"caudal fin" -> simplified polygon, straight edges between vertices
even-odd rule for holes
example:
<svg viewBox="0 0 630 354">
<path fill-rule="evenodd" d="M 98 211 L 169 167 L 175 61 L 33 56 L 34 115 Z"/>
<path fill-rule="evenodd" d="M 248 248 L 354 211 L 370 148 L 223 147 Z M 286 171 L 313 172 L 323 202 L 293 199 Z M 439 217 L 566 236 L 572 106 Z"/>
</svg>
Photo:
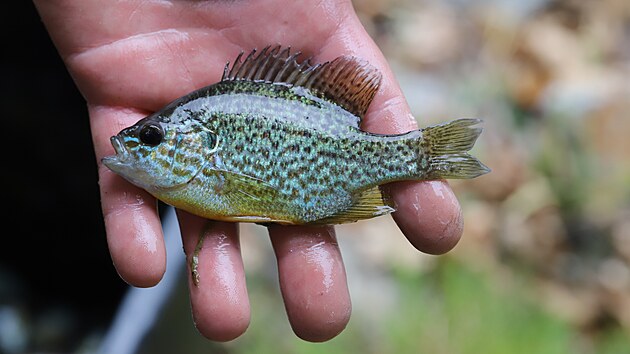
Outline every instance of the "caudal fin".
<svg viewBox="0 0 630 354">
<path fill-rule="evenodd" d="M 463 179 L 474 178 L 484 174 L 490 172 L 490 169 L 474 157 L 467 153 L 473 146 L 476 140 L 483 130 L 479 127 L 474 127 L 482 121 L 479 119 L 459 119 L 446 123 L 429 127 L 422 129 L 423 137 L 423 147 L 426 154 L 428 154 L 428 179 Z"/>
</svg>

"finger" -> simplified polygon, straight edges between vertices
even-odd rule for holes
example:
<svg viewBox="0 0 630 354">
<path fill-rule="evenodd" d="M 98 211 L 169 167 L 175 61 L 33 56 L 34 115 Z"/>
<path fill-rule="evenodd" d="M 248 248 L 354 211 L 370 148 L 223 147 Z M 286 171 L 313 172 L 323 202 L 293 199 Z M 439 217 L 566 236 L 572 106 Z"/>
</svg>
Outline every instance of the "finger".
<svg viewBox="0 0 630 354">
<path fill-rule="evenodd" d="M 106 155 L 113 154 L 114 150 L 109 142 L 109 137 L 116 134 L 121 128 L 133 123 L 141 117 L 141 113 L 111 108 L 90 106 L 89 110 L 92 133 L 98 164 L 99 184 L 101 196 L 101 200 L 108 245 L 113 262 L 122 279 L 132 285 L 140 287 L 148 287 L 157 284 L 164 274 L 166 267 L 166 252 L 155 198 L 143 190 L 134 186 L 102 165 L 99 160 Z"/>
<path fill-rule="evenodd" d="M 404 182 L 394 183 L 386 187 L 396 204 L 397 211 L 392 215 L 402 231 L 413 246 L 424 252 L 438 254 L 446 252 L 454 247 L 460 239 L 463 228 L 463 220 L 460 206 L 454 194 L 445 181 L 428 181 L 426 182 Z M 362 122 L 362 128 L 375 133 L 388 134 L 402 133 L 417 129 L 416 120 L 411 114 L 408 106 L 393 74 L 381 52 L 365 31 L 354 12 L 341 24 L 336 32 L 329 39 L 320 56 L 327 60 L 337 56 L 341 53 L 349 54 L 366 59 L 382 73 L 383 77 L 380 88 Z"/>
<path fill-rule="evenodd" d="M 305 340 L 316 342 L 326 341 L 336 336 L 345 328 L 349 320 L 351 312 L 351 302 L 347 285 L 345 271 L 333 227 L 288 227 L 275 225 L 268 228 L 278 263 L 280 286 L 286 309 L 290 323 L 296 335 Z"/>
<path fill-rule="evenodd" d="M 463 232 L 463 218 L 460 205 L 450 186 L 445 181 L 428 181 L 420 183 L 410 182 L 399 182 L 388 186 L 395 204 L 400 209 L 391 214 L 401 230 L 407 237 L 410 243 L 419 250 L 431 254 L 442 254 L 452 249 L 459 241 Z"/>
<path fill-rule="evenodd" d="M 237 229 L 238 224 L 206 220 L 178 210 L 178 216 L 183 239 L 184 250 L 187 256 L 189 269 L 191 275 L 190 261 L 198 245 L 199 238 L 203 235 L 203 242 L 198 250 L 198 284 L 193 283 L 193 279 L 189 277 L 190 297 L 194 322 L 200 333 L 211 340 L 222 341 L 232 340 L 244 333 L 250 322 L 250 309 Z"/>
</svg>

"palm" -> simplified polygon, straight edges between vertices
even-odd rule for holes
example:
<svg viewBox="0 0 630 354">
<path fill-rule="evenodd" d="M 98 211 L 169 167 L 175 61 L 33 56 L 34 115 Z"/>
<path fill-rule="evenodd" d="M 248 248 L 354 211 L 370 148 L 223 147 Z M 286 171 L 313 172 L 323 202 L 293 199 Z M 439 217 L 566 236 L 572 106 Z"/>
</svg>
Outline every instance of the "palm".
<svg viewBox="0 0 630 354">
<path fill-rule="evenodd" d="M 108 137 L 172 100 L 195 89 L 218 81 L 225 63 L 239 52 L 276 44 L 290 45 L 318 61 L 328 60 L 343 54 L 353 54 L 368 60 L 384 73 L 383 84 L 364 122 L 365 129 L 377 132 L 398 132 L 413 129 L 413 123 L 397 86 L 384 60 L 355 17 L 350 2 L 322 1 L 283 2 L 268 0 L 244 3 L 191 1 L 172 2 L 158 1 L 133 2 L 68 0 L 36 3 L 69 69 L 88 102 L 97 160 L 113 152 Z M 271 227 L 269 231 L 278 260 L 282 290 L 291 323 L 297 334 L 305 339 L 317 341 L 332 338 L 346 326 L 350 312 L 350 304 L 342 261 L 332 228 Z M 179 212 L 185 251 L 190 255 L 200 234 L 205 232 L 208 237 L 200 254 L 200 287 L 191 286 L 191 300 L 197 327 L 209 338 L 223 340 L 234 338 L 244 331 L 249 321 L 249 307 L 235 224 L 211 222 Z M 165 252 L 154 198 L 101 166 L 99 172 L 103 208 L 111 254 L 117 269 L 125 280 L 137 286 L 151 286 L 159 281 L 165 269 Z M 391 188 L 400 210 L 393 215 L 410 242 L 423 251 L 440 253 L 452 248 L 461 233 L 461 219 L 457 201 L 444 183 L 401 183 Z M 418 213 L 418 204 L 423 206 L 423 213 Z"/>
</svg>

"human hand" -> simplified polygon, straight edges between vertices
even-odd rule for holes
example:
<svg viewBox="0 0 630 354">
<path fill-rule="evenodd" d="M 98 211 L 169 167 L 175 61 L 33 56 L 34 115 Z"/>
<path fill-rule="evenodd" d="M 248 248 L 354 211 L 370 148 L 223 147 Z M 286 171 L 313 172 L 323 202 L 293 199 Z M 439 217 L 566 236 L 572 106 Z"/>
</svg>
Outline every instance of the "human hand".
<svg viewBox="0 0 630 354">
<path fill-rule="evenodd" d="M 276 44 L 288 45 L 321 63 L 347 53 L 367 60 L 384 74 L 381 85 L 363 122 L 363 129 L 377 133 L 402 133 L 417 128 L 393 75 L 381 53 L 363 28 L 355 14 L 350 1 L 335 0 L 290 2 L 263 0 L 251 2 L 169 1 L 36 0 L 35 4 L 71 74 L 87 101 L 94 144 L 99 167 L 99 182 L 109 249 L 115 266 L 121 277 L 130 284 L 141 287 L 153 286 L 159 282 L 165 270 L 166 256 L 155 198 L 143 190 L 132 185 L 100 164 L 100 159 L 114 152 L 108 138 L 172 100 L 193 90 L 218 81 L 227 60 L 233 60 L 237 53 Z M 269 227 L 270 238 L 277 257 L 281 289 L 292 328 L 299 337 L 311 341 L 323 341 L 333 338 L 345 328 L 350 316 L 351 306 L 342 259 L 332 227 L 275 226 Z M 204 248 L 199 252 L 200 282 L 196 287 L 190 279 L 190 296 L 195 324 L 203 335 L 213 340 L 226 341 L 237 337 L 246 330 L 250 317 L 244 270 L 239 247 L 237 224 L 206 220 L 178 210 L 185 252 L 189 257 L 193 253 L 200 234 L 205 231 Z M 445 181 L 397 182 L 388 187 L 398 210 L 392 216 L 413 246 L 423 252 L 438 254 L 450 250 L 460 238 L 463 226 L 460 205 Z"/>
</svg>

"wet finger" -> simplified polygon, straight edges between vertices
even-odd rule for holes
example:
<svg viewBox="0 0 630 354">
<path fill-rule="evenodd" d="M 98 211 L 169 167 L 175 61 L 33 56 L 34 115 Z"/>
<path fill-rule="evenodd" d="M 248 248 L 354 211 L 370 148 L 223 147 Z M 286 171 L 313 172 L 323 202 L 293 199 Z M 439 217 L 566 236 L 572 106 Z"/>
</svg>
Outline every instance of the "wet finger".
<svg viewBox="0 0 630 354">
<path fill-rule="evenodd" d="M 184 248 L 188 261 L 190 298 L 195 325 L 201 334 L 212 340 L 221 341 L 231 340 L 241 335 L 247 329 L 250 319 L 250 309 L 237 229 L 237 224 L 206 220 L 178 210 Z M 192 278 L 191 259 L 197 253 L 197 282 Z"/>
<path fill-rule="evenodd" d="M 445 181 L 428 181 L 420 183 L 410 182 L 399 182 L 388 186 L 395 204 L 400 207 L 392 216 L 403 233 L 414 247 L 423 252 L 431 254 L 442 254 L 452 249 L 460 240 L 463 230 L 463 219 L 460 205 L 452 190 Z"/>
<path fill-rule="evenodd" d="M 351 312 L 351 302 L 347 285 L 344 266 L 333 228 L 329 227 L 298 227 L 270 226 L 269 231 L 273 246 L 278 262 L 280 285 L 290 323 L 296 335 L 305 340 L 316 342 L 326 341 L 336 336 L 345 328 L 349 320 Z"/>
<path fill-rule="evenodd" d="M 99 185 L 108 245 L 113 262 L 120 276 L 129 284 L 140 287 L 147 287 L 155 285 L 161 280 L 166 268 L 166 253 L 160 221 L 155 198 L 145 191 L 131 184 L 102 165 L 99 160 L 106 155 L 113 154 L 114 150 L 109 142 L 109 137 L 117 133 L 120 128 L 129 122 L 137 120 L 141 114 L 119 109 L 103 107 L 90 107 L 90 118 L 94 141 L 96 155 L 99 162 Z"/>
</svg>

